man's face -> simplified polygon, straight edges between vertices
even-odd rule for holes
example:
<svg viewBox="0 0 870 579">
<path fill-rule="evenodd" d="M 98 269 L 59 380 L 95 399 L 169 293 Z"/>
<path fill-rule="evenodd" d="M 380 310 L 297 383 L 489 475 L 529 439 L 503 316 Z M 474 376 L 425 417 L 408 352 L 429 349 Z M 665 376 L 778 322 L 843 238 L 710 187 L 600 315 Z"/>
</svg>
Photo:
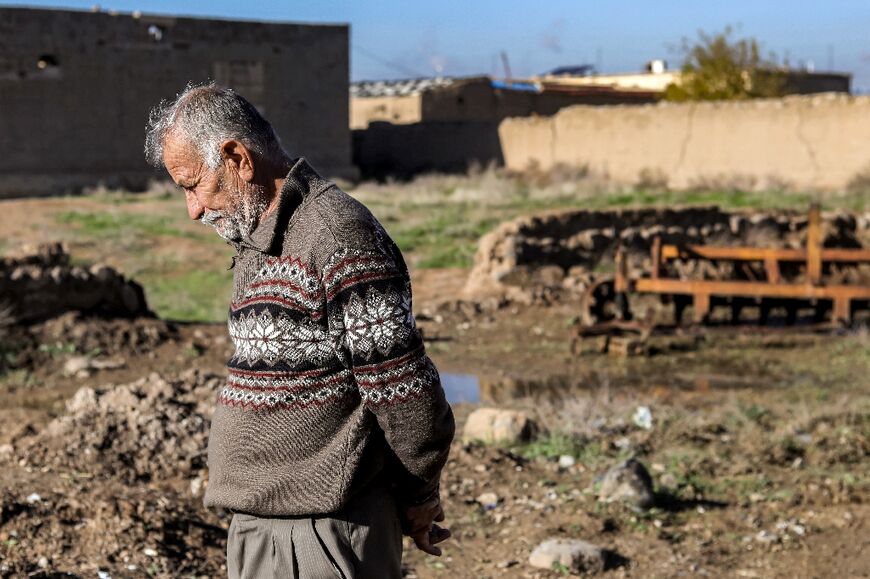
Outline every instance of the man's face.
<svg viewBox="0 0 870 579">
<path fill-rule="evenodd" d="M 188 212 L 190 217 L 214 228 L 222 238 L 236 242 L 253 231 L 267 205 L 264 188 L 243 181 L 231 166 L 223 165 L 214 170 L 208 167 L 195 147 L 182 139 L 170 134 L 164 143 L 163 162 L 173 180 L 185 193 Z"/>
</svg>

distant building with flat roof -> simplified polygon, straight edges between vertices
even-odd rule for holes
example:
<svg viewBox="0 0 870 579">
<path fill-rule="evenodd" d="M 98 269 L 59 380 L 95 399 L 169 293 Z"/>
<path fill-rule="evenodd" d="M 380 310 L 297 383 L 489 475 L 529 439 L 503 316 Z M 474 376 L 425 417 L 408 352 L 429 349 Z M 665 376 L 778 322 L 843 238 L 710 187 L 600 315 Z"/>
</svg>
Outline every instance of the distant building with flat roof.
<svg viewBox="0 0 870 579">
<path fill-rule="evenodd" d="M 146 165 L 142 150 L 148 112 L 160 99 L 171 98 L 189 82 L 213 80 L 234 89 L 250 100 L 270 121 L 290 153 L 307 156 L 322 174 L 334 176 L 352 176 L 348 106 L 349 66 L 349 30 L 347 25 L 319 25 L 206 19 L 138 14 L 18 8 L 0 8 L 0 196 L 60 193 L 99 183 L 116 187 L 141 188 L 157 174 Z"/>
<path fill-rule="evenodd" d="M 579 91 L 591 88 L 608 88 L 621 91 L 647 94 L 658 98 L 662 96 L 667 86 L 673 83 L 680 84 L 683 73 L 679 70 L 669 70 L 664 60 L 653 60 L 648 63 L 645 71 L 637 72 L 606 74 L 563 75 L 546 74 L 532 77 L 530 81 L 540 85 L 545 90 L 567 90 Z M 846 73 L 832 72 L 819 72 L 797 69 L 785 69 L 779 71 L 784 77 L 783 91 L 786 95 L 797 94 L 810 94 L 826 92 L 850 93 L 851 75 Z"/>
</svg>

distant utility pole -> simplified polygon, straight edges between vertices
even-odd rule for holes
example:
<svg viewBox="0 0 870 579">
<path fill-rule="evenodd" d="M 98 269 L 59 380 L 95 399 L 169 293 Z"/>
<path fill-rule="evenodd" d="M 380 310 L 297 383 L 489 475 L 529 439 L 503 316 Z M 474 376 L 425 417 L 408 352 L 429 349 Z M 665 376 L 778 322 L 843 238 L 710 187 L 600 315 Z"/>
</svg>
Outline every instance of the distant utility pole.
<svg viewBox="0 0 870 579">
<path fill-rule="evenodd" d="M 510 87 L 512 83 L 512 78 L 510 66 L 507 53 L 505 50 L 502 50 L 500 54 L 504 70 L 505 78 L 505 83 Z"/>
</svg>

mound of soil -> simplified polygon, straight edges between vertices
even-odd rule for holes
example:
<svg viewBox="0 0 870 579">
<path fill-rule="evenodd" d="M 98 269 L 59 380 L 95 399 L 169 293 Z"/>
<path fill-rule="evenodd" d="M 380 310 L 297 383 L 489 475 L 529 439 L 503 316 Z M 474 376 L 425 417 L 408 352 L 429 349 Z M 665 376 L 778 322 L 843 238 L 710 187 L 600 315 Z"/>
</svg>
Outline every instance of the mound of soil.
<svg viewBox="0 0 870 579">
<path fill-rule="evenodd" d="M 131 383 L 102 389 L 82 388 L 67 403 L 66 413 L 51 422 L 45 430 L 16 444 L 18 459 L 26 464 L 103 478 L 110 477 L 129 483 L 162 479 L 195 477 L 204 469 L 209 421 L 214 399 L 223 380 L 219 376 L 190 371 L 174 378 L 164 378 L 156 373 Z"/>
<path fill-rule="evenodd" d="M 40 344 L 62 344 L 71 345 L 77 353 L 98 352 L 103 355 L 122 355 L 141 354 L 150 351 L 170 339 L 176 337 L 177 331 L 174 326 L 162 320 L 147 317 L 134 319 L 116 318 L 87 317 L 78 312 L 70 312 L 33 327 L 32 331 Z"/>
<path fill-rule="evenodd" d="M 218 577 L 226 574 L 223 568 L 226 532 L 225 523 L 201 507 L 198 500 L 170 491 L 143 486 L 129 487 L 110 482 L 94 486 L 88 481 L 75 481 L 59 492 L 54 490 L 26 495 L 10 490 L 0 492 L 0 540 L 4 546 L 0 564 L 0 577 Z"/>
<path fill-rule="evenodd" d="M 177 327 L 156 318 L 114 319 L 87 317 L 78 312 L 70 312 L 45 322 L 29 326 L 14 324 L 4 325 L 0 320 L 0 373 L 8 370 L 23 369 L 31 371 L 51 363 L 52 359 L 58 355 L 120 356 L 124 358 L 149 352 L 166 342 L 178 338 Z"/>
</svg>

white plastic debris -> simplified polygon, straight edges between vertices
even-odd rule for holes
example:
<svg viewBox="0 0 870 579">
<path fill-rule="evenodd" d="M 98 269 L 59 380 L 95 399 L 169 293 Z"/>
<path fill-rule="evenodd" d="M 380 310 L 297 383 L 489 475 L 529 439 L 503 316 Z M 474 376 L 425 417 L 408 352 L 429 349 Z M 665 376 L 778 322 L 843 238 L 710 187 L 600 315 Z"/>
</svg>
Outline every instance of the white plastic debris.
<svg viewBox="0 0 870 579">
<path fill-rule="evenodd" d="M 646 406 L 638 406 L 632 417 L 634 423 L 638 426 L 649 431 L 652 427 L 653 419 L 650 408 Z"/>
</svg>

